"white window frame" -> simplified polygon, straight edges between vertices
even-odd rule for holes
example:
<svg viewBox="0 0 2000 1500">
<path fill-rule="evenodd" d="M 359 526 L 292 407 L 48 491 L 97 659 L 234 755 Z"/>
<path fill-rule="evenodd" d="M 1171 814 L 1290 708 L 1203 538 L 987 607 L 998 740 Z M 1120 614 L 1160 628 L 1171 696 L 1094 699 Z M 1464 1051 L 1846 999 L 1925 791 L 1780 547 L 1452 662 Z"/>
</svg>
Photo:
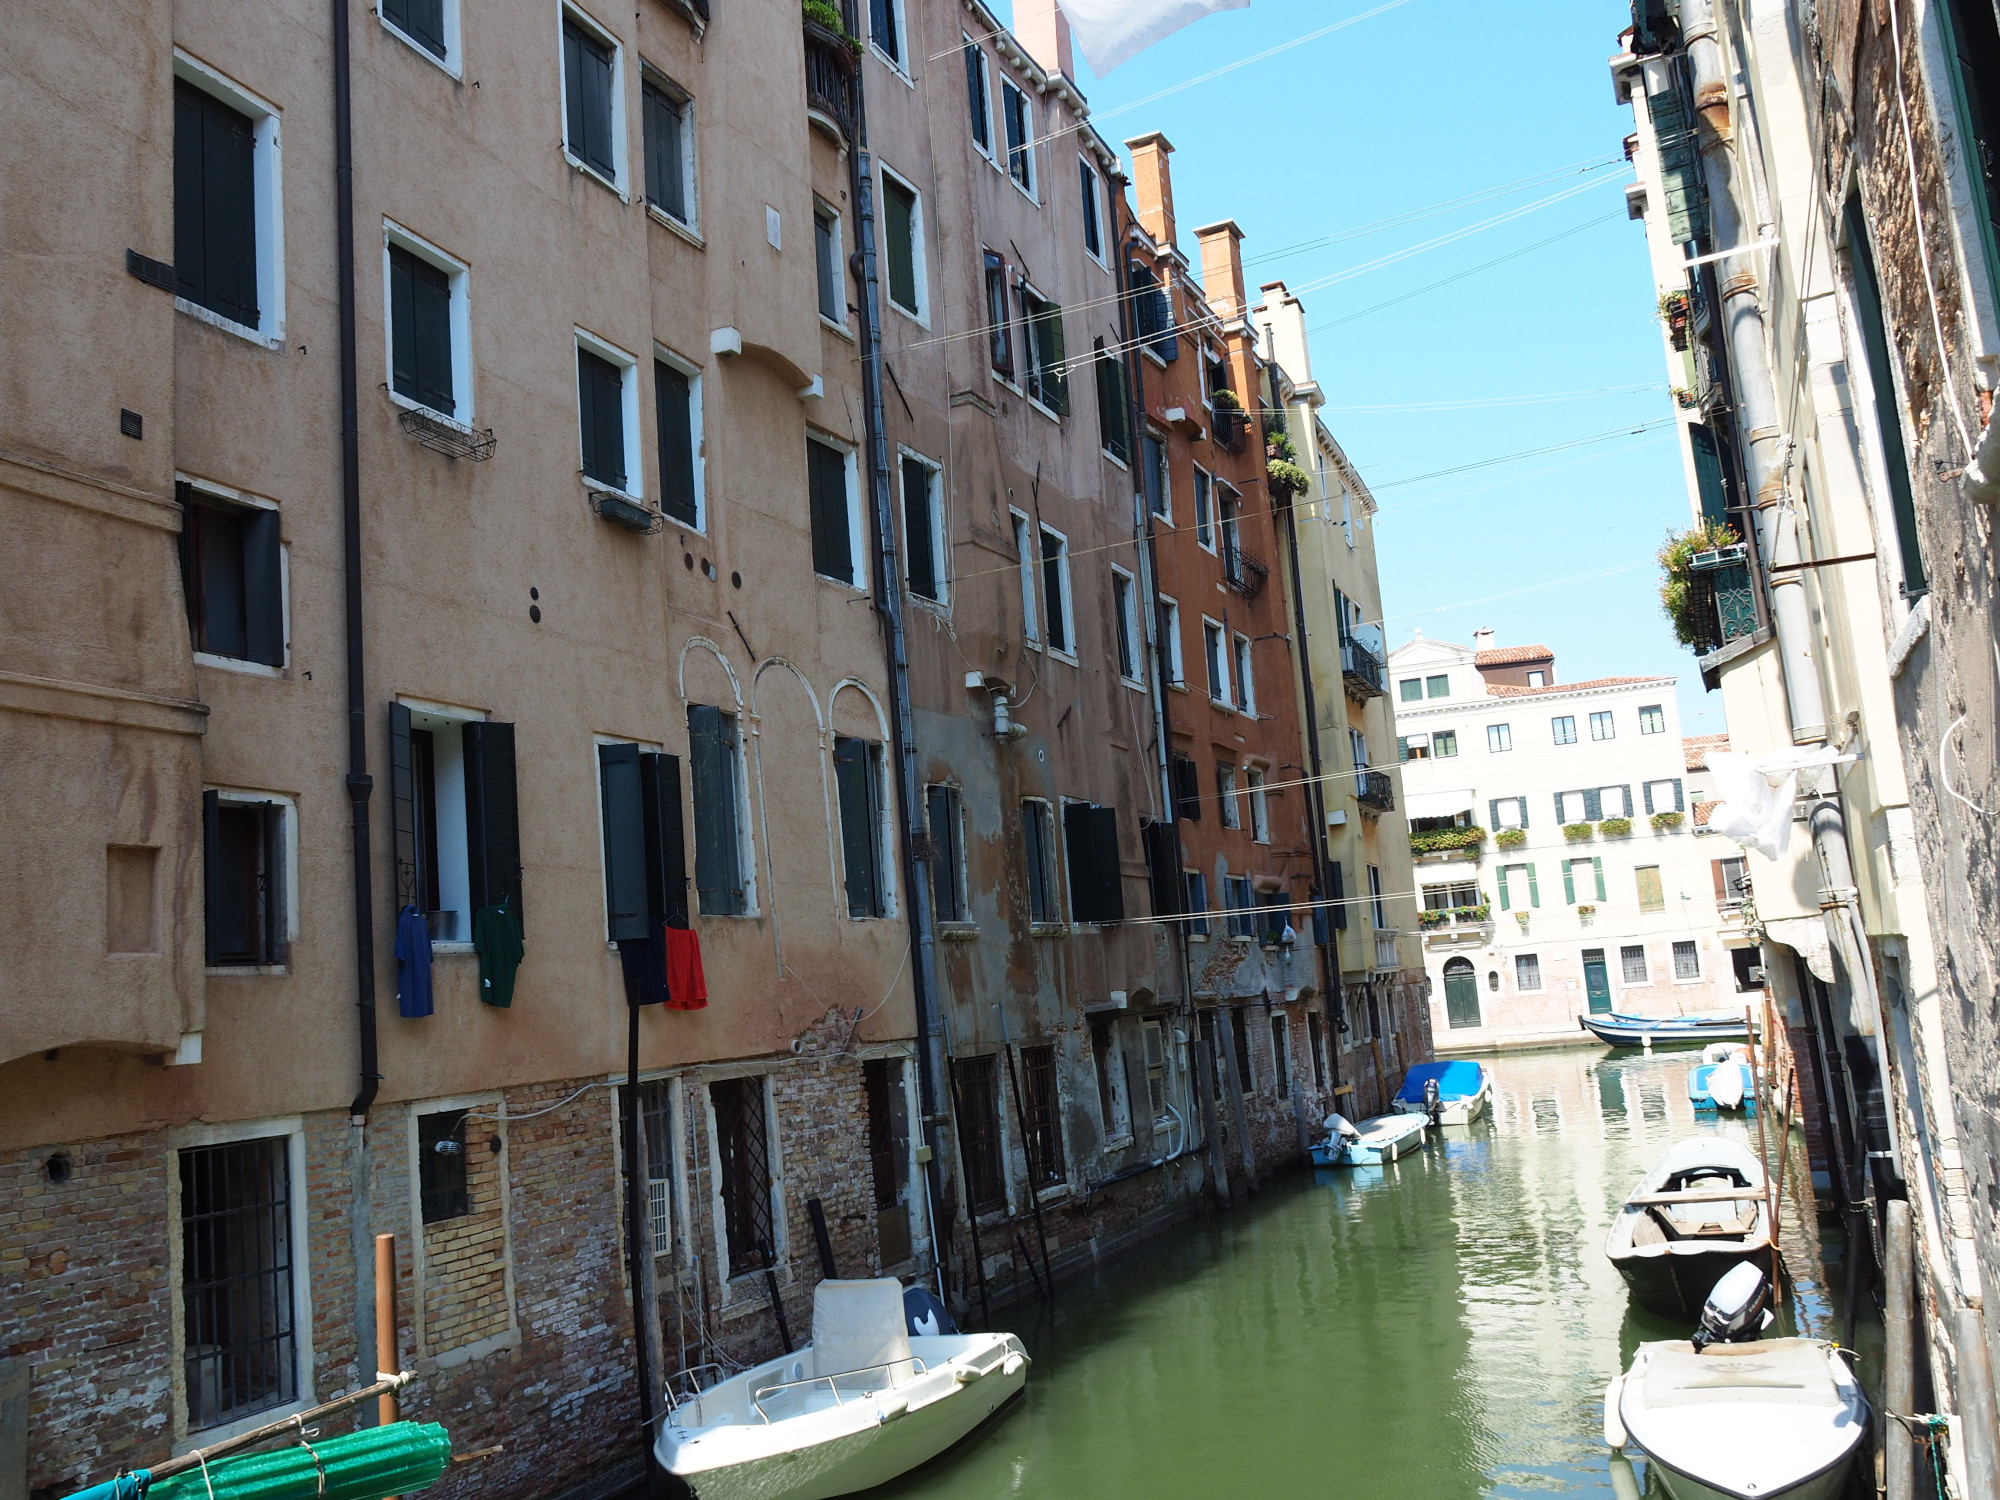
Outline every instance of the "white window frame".
<svg viewBox="0 0 2000 1500">
<path fill-rule="evenodd" d="M 378 6 L 375 12 L 383 28 L 391 35 L 409 47 L 424 60 L 454 79 L 462 80 L 463 70 L 461 45 L 459 0 L 441 0 L 441 17 L 445 55 L 442 59 L 390 20 Z"/>
<path fill-rule="evenodd" d="M 1683 811 L 1682 804 L 1681 778 L 1650 779 L 1642 784 L 1642 806 L 1647 799 L 1652 802 L 1654 812 Z M 1666 789 L 1667 806 L 1662 806 L 1662 797 L 1653 794 L 1655 789 Z"/>
<path fill-rule="evenodd" d="M 1542 971 L 1539 952 L 1531 954 L 1515 954 L 1514 975 L 1516 993 L 1541 993 L 1546 987 L 1546 978 Z M 1525 959 L 1534 961 L 1536 982 L 1532 987 L 1521 984 L 1521 963 Z"/>
<path fill-rule="evenodd" d="M 903 581 L 906 594 L 916 606 L 949 612 L 952 593 L 949 569 L 951 550 L 946 534 L 945 496 L 941 463 L 899 442 L 896 480 L 901 502 L 897 518 L 903 525 Z M 932 524 L 933 571 L 938 591 L 938 598 L 932 599 L 916 594 L 909 588 L 911 547 L 907 531 L 908 500 L 903 459 L 914 460 L 927 471 L 929 478 L 927 504 Z"/>
<path fill-rule="evenodd" d="M 1619 989 L 1652 988 L 1654 981 L 1651 973 L 1650 958 L 1644 943 L 1620 943 Z M 1646 972 L 1646 978 L 1642 981 L 1632 980 L 1626 977 L 1625 964 L 1625 952 L 1626 948 L 1638 948 L 1640 952 L 1640 961 Z"/>
<path fill-rule="evenodd" d="M 280 609 L 284 635 L 285 663 L 279 666 L 196 650 L 191 653 L 192 660 L 200 665 L 249 675 L 283 679 L 290 673 L 292 637 L 289 584 L 289 540 L 284 537 L 281 523 L 279 558 Z M 275 501 L 178 470 L 174 473 L 176 481 L 189 484 L 200 495 L 205 495 L 247 508 L 275 512 L 283 510 Z"/>
<path fill-rule="evenodd" d="M 840 735 L 840 739 L 853 739 L 878 753 L 872 758 L 864 755 L 864 767 L 872 760 L 877 803 L 876 820 L 872 843 L 883 895 L 883 911 L 878 915 L 853 916 L 849 907 L 845 882 L 847 871 L 844 829 L 838 824 L 841 812 L 837 790 L 835 796 L 835 831 L 838 847 L 840 881 L 836 894 L 837 916 L 839 921 L 858 923 L 900 918 L 897 883 L 894 870 L 896 838 L 890 746 L 886 742 L 861 735 Z M 834 747 L 829 739 L 829 755 Z"/>
<path fill-rule="evenodd" d="M 910 51 L 907 6 L 912 0 L 889 0 L 893 16 L 897 57 L 891 57 L 881 46 L 874 35 L 872 21 L 872 7 L 864 6 L 864 14 L 859 18 L 866 30 L 869 50 L 887 67 L 907 84 L 913 84 Z"/>
<path fill-rule="evenodd" d="M 1065 870 L 1063 820 L 1060 809 L 1076 799 L 1054 799 L 1037 794 L 1019 798 L 1019 807 L 1037 803 L 1042 807 L 1045 817 L 1044 855 L 1047 878 L 1046 886 L 1051 914 L 1036 918 L 1032 904 L 1032 883 L 1025 888 L 1029 899 L 1028 917 L 1031 931 L 1047 932 L 1070 928 Z M 1022 822 L 1022 843 L 1019 847 L 1026 858 L 1025 818 Z"/>
<path fill-rule="evenodd" d="M 814 579 L 863 592 L 867 590 L 867 562 L 863 552 L 865 541 L 857 451 L 854 445 L 818 427 L 809 427 L 805 435 L 809 441 L 816 442 L 840 454 L 843 459 L 842 469 L 846 494 L 851 574 L 845 579 L 814 571 Z"/>
<path fill-rule="evenodd" d="M 1114 613 L 1123 620 L 1132 660 L 1128 663 L 1122 660 L 1118 663 L 1121 678 L 1129 687 L 1144 688 L 1146 672 L 1146 641 L 1139 609 L 1137 580 L 1131 571 L 1112 563 Z"/>
<path fill-rule="evenodd" d="M 173 60 L 173 77 L 189 83 L 251 119 L 253 126 L 253 205 L 257 268 L 258 324 L 253 328 L 176 295 L 176 310 L 271 349 L 283 349 L 286 343 L 282 131 L 278 108 L 177 48 Z"/>
<path fill-rule="evenodd" d="M 1270 830 L 1265 769 L 1255 766 L 1245 766 L 1245 777 L 1253 841 L 1266 844 L 1270 843 Z"/>
<path fill-rule="evenodd" d="M 691 431 L 692 467 L 696 520 L 692 527 L 661 510 L 666 524 L 696 535 L 707 535 L 709 515 L 707 510 L 705 480 L 705 437 L 703 373 L 699 365 L 656 342 L 653 348 L 654 363 L 665 364 L 686 376 L 689 382 L 689 419 Z M 657 399 L 655 403 L 654 444 L 657 451 Z M 664 501 L 664 477 L 661 496 Z"/>
<path fill-rule="evenodd" d="M 1197 464 L 1194 468 L 1194 510 L 1196 539 L 1198 547 L 1212 555 L 1216 555 L 1216 514 L 1213 476 Z"/>
<path fill-rule="evenodd" d="M 602 876 L 609 851 L 608 834 L 604 821 L 603 766 L 599 752 L 604 746 L 632 744 L 642 753 L 666 753 L 664 744 L 615 734 L 594 733 L 591 740 L 592 776 L 595 790 L 594 807 L 599 836 L 597 896 L 600 907 L 599 930 L 606 933 L 605 948 L 616 951 L 616 942 L 608 936 L 611 918 L 607 878 Z M 691 801 L 684 812 L 687 819 L 686 848 L 691 917 L 701 915 L 693 904 L 693 822 Z M 741 721 L 739 716 L 739 763 L 737 769 L 739 812 L 739 843 L 744 846 L 740 853 L 747 853 L 749 846 L 742 833 L 744 767 L 740 755 Z M 746 894 L 746 915 L 755 902 Z"/>
<path fill-rule="evenodd" d="M 1028 312 L 1025 299 L 1032 298 L 1054 313 L 1059 324 L 1064 310 L 1062 304 L 1046 296 L 1025 275 L 1015 271 L 1013 284 L 1015 307 L 1009 313 L 1018 319 L 1013 326 L 1018 330 L 1015 378 L 1017 385 L 1032 409 L 1060 426 L 1064 417 L 1033 395 L 1033 388 L 1041 384 L 1039 377 L 1039 352 L 1034 318 Z M 1071 378 L 1067 359 L 1049 366 L 1066 380 Z M 1164 464 L 1165 446 L 1163 442 L 1161 449 Z"/>
<path fill-rule="evenodd" d="M 1002 158 L 1002 169 L 1008 179 L 1029 201 L 1039 205 L 1037 163 L 1035 158 L 1036 136 L 1036 121 L 1033 95 L 1002 72 L 1000 95 L 1000 131 L 996 139 L 996 154 Z M 1009 90 L 1021 99 L 1024 130 L 1024 144 L 1022 148 L 1026 169 L 1027 183 L 1023 183 L 1012 171 L 1012 148 L 1006 140 L 1008 119 L 1007 98 Z"/>
<path fill-rule="evenodd" d="M 1663 705 L 1654 705 L 1643 705 L 1638 708 L 1639 732 L 1642 736 L 1666 733 L 1666 718 Z M 1655 726 L 1648 728 L 1648 714 L 1655 717 Z"/>
<path fill-rule="evenodd" d="M 1156 596 L 1164 617 L 1161 626 L 1163 654 L 1169 680 L 1166 685 L 1183 691 L 1187 691 L 1181 642 L 1180 607 L 1177 599 L 1162 594 Z"/>
<path fill-rule="evenodd" d="M 908 317 L 926 329 L 930 327 L 932 303 L 928 284 L 927 239 L 925 223 L 925 196 L 915 183 L 883 162 L 879 169 L 885 183 L 891 179 L 913 195 L 911 222 L 913 271 L 918 307 L 913 311 L 902 306 L 889 291 L 888 270 L 884 264 L 881 283 L 884 304 L 903 316 Z"/>
<path fill-rule="evenodd" d="M 1487 725 L 1487 742 L 1489 754 L 1511 753 L 1513 749 L 1510 723 L 1502 722 Z"/>
<path fill-rule="evenodd" d="M 781 1112 L 775 1104 L 775 1073 L 766 1067 L 747 1066 L 742 1068 L 704 1070 L 701 1075 L 703 1126 L 707 1145 L 710 1209 L 714 1250 L 725 1310 L 762 1296 L 763 1269 L 730 1275 L 726 1212 L 722 1180 L 722 1159 L 712 1092 L 707 1085 L 732 1078 L 754 1077 L 760 1080 L 760 1093 L 765 1113 L 765 1129 L 774 1257 L 781 1286 L 791 1281 Z"/>
<path fill-rule="evenodd" d="M 1633 814 L 1632 804 L 1629 786 L 1623 784 L 1598 787 L 1599 800 L 1601 817 L 1619 817 L 1630 818 Z M 1605 811 L 1606 793 L 1617 793 L 1621 800 L 1621 810 L 1616 813 Z"/>
<path fill-rule="evenodd" d="M 1574 714 L 1550 716 L 1552 744 L 1557 747 L 1564 747 L 1578 744 Z M 1569 739 L 1560 739 L 1557 726 L 1566 722 L 1569 727 Z"/>
<path fill-rule="evenodd" d="M 469 309 L 469 265 L 392 220 L 383 219 L 383 316 L 385 389 L 393 406 L 422 412 L 430 418 L 470 433 L 473 429 L 474 404 Z M 390 249 L 399 248 L 447 275 L 454 411 L 450 416 L 397 393 L 394 388 L 394 325 L 391 284 Z"/>
<path fill-rule="evenodd" d="M 1101 266 L 1109 266 L 1106 256 L 1109 243 L 1106 197 L 1102 175 L 1097 163 L 1087 154 L 1078 152 L 1079 167 L 1089 174 L 1090 194 L 1090 218 L 1085 219 L 1085 228 L 1094 219 L 1097 231 L 1098 249 L 1091 249 L 1087 235 L 1083 241 L 1085 250 L 1092 260 Z"/>
<path fill-rule="evenodd" d="M 599 182 L 625 202 L 631 199 L 625 184 L 631 180 L 629 152 L 627 106 L 624 88 L 624 47 L 620 39 L 571 0 L 559 0 L 556 63 L 559 86 L 559 137 L 564 160 L 573 168 Z M 564 20 L 573 21 L 611 50 L 611 131 L 613 176 L 609 178 L 572 152 L 567 135 L 567 71 L 563 65 L 561 27 Z"/>
<path fill-rule="evenodd" d="M 437 817 L 440 909 L 454 910 L 462 916 L 464 937 L 433 942 L 433 952 L 472 952 L 471 931 L 469 827 L 466 808 L 462 732 L 465 725 L 486 722 L 489 716 L 484 712 L 397 695 L 395 701 L 410 712 L 411 728 L 435 732 L 441 728 L 457 729 L 461 736 L 459 757 L 451 795 L 446 794 L 445 766 L 433 767 L 440 773 L 432 788 Z M 456 907 L 450 903 L 451 895 L 463 898 Z M 445 877 L 449 868 L 455 878 L 449 881 Z M 452 841 L 449 856 L 446 850 L 448 836 Z"/>
<path fill-rule="evenodd" d="M 216 792 L 220 804 L 239 806 L 271 803 L 280 810 L 284 866 L 284 896 L 283 929 L 287 945 L 297 942 L 299 934 L 299 862 L 298 839 L 299 819 L 296 799 L 288 794 L 237 787 L 205 785 L 202 790 Z M 204 972 L 210 975 L 281 975 L 291 972 L 288 963 L 279 965 L 238 965 L 208 966 Z"/>
<path fill-rule="evenodd" d="M 576 348 L 595 355 L 618 367 L 621 372 L 620 390 L 623 425 L 626 486 L 621 490 L 614 490 L 600 480 L 584 479 L 587 486 L 619 494 L 643 505 L 645 496 L 643 463 L 644 449 L 640 434 L 639 377 L 637 357 L 585 329 L 572 325 Z M 577 400 L 579 474 L 582 467 L 582 419 L 579 387 Z M 577 383 L 573 367 L 571 384 Z"/>
<path fill-rule="evenodd" d="M 1614 741 L 1616 736 L 1614 712 L 1610 710 L 1595 710 L 1589 712 L 1589 716 L 1592 741 L 1600 743 Z M 1598 732 L 1601 726 L 1604 730 L 1603 735 Z"/>
<path fill-rule="evenodd" d="M 1600 903 L 1596 893 L 1597 867 L 1596 860 L 1602 856 L 1566 856 L 1561 863 L 1567 889 L 1575 892 L 1575 898 L 1568 903 L 1572 909 L 1582 906 L 1595 906 Z M 1585 890 L 1578 890 L 1580 865 L 1582 880 L 1589 882 Z"/>
<path fill-rule="evenodd" d="M 838 321 L 828 317 L 822 308 L 818 314 L 822 325 L 849 339 L 853 337 L 848 322 L 847 286 L 842 274 L 846 265 L 844 249 L 844 216 L 837 207 L 816 196 L 814 202 L 815 236 L 815 301 L 818 302 L 817 270 L 817 246 L 818 223 L 822 217 L 831 220 L 833 230 L 834 290 L 843 314 Z"/>
<path fill-rule="evenodd" d="M 1207 685 L 1211 705 L 1234 712 L 1234 706 L 1231 682 L 1227 630 L 1221 623 L 1203 615 L 1202 622 L 1205 670 L 1210 678 Z"/>
<path fill-rule="evenodd" d="M 956 927 L 970 925 L 976 920 L 972 916 L 968 858 L 965 837 L 965 800 L 963 786 L 957 779 L 924 783 L 926 822 L 927 830 L 929 823 L 929 792 L 935 788 L 950 791 L 957 826 L 952 831 L 952 845 L 956 850 L 958 896 L 964 907 L 964 915 L 945 916 L 934 912 L 934 919 L 947 926 Z M 938 841 L 932 829 L 933 861 L 937 857 Z M 894 833 L 892 828 L 888 848 L 894 849 Z"/>
<path fill-rule="evenodd" d="M 651 218 L 701 243 L 699 183 L 695 110 L 695 101 L 692 94 L 663 70 L 641 59 L 639 72 L 642 91 L 642 138 L 644 133 L 643 89 L 648 82 L 678 103 L 681 115 L 681 173 L 688 218 L 679 219 L 652 202 L 643 179 L 638 184 L 640 195 Z M 642 139 L 642 151 L 651 144 Z"/>
<path fill-rule="evenodd" d="M 1009 512 L 1017 554 L 1017 566 L 1023 610 L 1024 641 L 1030 649 L 1040 650 L 1042 641 L 1037 596 L 1036 572 L 1039 562 L 1036 528 L 1027 513 L 1010 507 Z"/>
<path fill-rule="evenodd" d="M 1052 656 L 1074 662 L 1079 657 L 1071 566 L 1071 546 L 1067 534 L 1043 522 L 1038 528 L 1036 567 L 1046 572 L 1042 548 L 1047 539 L 1053 537 L 1058 543 L 1057 566 L 1059 597 L 1052 600 L 1047 598 L 1044 586 L 1044 607 L 1050 624 L 1060 617 L 1066 645 L 1059 647 L 1053 644 L 1052 636 L 1045 629 L 1044 642 Z"/>
<path fill-rule="evenodd" d="M 1525 829 L 1526 798 L 1521 795 L 1494 799 L 1497 829 Z M 1511 810 L 1515 821 L 1507 822 L 1507 814 Z"/>
<path fill-rule="evenodd" d="M 974 151 L 1000 170 L 1005 171 L 999 160 L 998 137 L 995 128 L 995 97 L 992 85 L 992 72 L 989 58 L 983 47 L 968 34 L 962 32 L 961 62 L 965 51 L 973 51 L 978 59 L 986 142 L 982 147 L 976 135 L 970 137 Z M 969 101 L 968 127 L 973 101 Z"/>
<path fill-rule="evenodd" d="M 174 1454 L 191 1452 L 193 1432 L 199 1431 L 205 1448 L 317 1405 L 314 1384 L 315 1361 L 311 1291 L 310 1215 L 307 1200 L 307 1164 L 303 1121 L 298 1115 L 218 1124 L 194 1123 L 168 1129 L 167 1218 L 171 1351 L 176 1367 L 184 1367 L 186 1355 L 182 1207 L 178 1155 L 183 1150 L 276 1138 L 286 1140 L 294 1337 L 296 1398 L 291 1402 L 266 1408 L 213 1428 L 192 1429 L 186 1393 L 177 1380 L 172 1406 Z"/>
<path fill-rule="evenodd" d="M 1234 632 L 1231 643 L 1231 665 L 1234 694 L 1233 700 L 1238 711 L 1248 717 L 1255 718 L 1258 712 L 1256 704 L 1252 642 L 1248 636 L 1240 632 Z"/>
</svg>

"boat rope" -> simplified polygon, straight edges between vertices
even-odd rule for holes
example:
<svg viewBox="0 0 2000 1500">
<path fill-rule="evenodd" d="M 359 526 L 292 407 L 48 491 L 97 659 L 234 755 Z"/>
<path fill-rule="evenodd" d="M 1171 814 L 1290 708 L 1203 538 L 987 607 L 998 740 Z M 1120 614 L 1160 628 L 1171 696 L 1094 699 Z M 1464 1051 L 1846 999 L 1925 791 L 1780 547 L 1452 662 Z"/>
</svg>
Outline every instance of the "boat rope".
<svg viewBox="0 0 2000 1500">
<path fill-rule="evenodd" d="M 1885 1409 L 1884 1414 L 1903 1425 L 1910 1433 L 1912 1440 L 1929 1457 L 1938 1495 L 1948 1494 L 1945 1468 L 1941 1450 L 1944 1442 L 1949 1440 L 1950 1417 L 1937 1413 L 1906 1415 Z"/>
<path fill-rule="evenodd" d="M 208 1500 L 215 1500 L 212 1482 L 207 1466 L 205 1454 L 199 1448 L 193 1450 L 193 1455 L 199 1463 L 207 1492 Z"/>
<path fill-rule="evenodd" d="M 314 1463 L 318 1480 L 317 1495 L 323 1500 L 326 1493 L 327 1478 L 324 1465 L 316 1451 L 308 1440 L 309 1432 L 304 1426 L 302 1415 L 295 1414 L 292 1419 L 295 1428 L 298 1443 L 305 1448 Z M 311 1434 L 317 1434 L 318 1428 L 310 1429 Z"/>
</svg>

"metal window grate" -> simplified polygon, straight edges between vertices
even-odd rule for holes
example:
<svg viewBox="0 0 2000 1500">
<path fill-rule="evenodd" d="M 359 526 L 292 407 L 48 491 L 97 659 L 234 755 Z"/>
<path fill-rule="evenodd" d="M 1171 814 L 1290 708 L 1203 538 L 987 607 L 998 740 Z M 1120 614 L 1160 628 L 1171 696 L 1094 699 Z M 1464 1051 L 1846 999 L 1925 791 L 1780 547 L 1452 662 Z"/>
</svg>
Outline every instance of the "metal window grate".
<svg viewBox="0 0 2000 1500">
<path fill-rule="evenodd" d="M 771 1265 L 774 1252 L 770 1172 L 764 1077 L 754 1076 L 717 1081 L 709 1086 L 714 1112 L 730 1276 L 740 1275 Z"/>
<path fill-rule="evenodd" d="M 189 1430 L 210 1428 L 252 1412 L 286 1404 L 297 1397 L 297 1353 L 294 1320 L 288 1140 L 275 1137 L 179 1152 L 185 1383 Z"/>
<path fill-rule="evenodd" d="M 1675 978 L 1685 980 L 1697 979 L 1701 976 L 1697 942 L 1690 940 L 1676 940 L 1672 946 L 1672 952 Z"/>
<path fill-rule="evenodd" d="M 998 1099 L 994 1084 L 994 1057 L 988 1056 L 954 1061 L 953 1078 L 957 1101 L 961 1164 L 969 1210 L 977 1215 L 1005 1206 L 1006 1196 L 998 1129 Z"/>
<path fill-rule="evenodd" d="M 1066 1179 L 1054 1046 L 1046 1045 L 1021 1048 L 1023 1108 L 1027 1131 L 1027 1153 L 1031 1183 L 1037 1190 L 1063 1183 Z"/>
<path fill-rule="evenodd" d="M 1623 983 L 1630 985 L 1645 985 L 1649 983 L 1647 959 L 1644 945 L 1627 945 L 1620 948 Z"/>
</svg>

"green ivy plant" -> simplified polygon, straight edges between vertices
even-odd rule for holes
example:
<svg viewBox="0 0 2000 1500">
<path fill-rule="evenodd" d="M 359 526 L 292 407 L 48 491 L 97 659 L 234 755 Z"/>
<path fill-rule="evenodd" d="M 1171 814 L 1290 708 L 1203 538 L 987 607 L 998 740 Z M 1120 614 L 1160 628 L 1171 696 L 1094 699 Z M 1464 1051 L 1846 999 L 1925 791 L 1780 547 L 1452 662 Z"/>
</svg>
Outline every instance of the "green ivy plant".
<svg viewBox="0 0 2000 1500">
<path fill-rule="evenodd" d="M 1267 464 L 1267 485 L 1274 499 L 1284 496 L 1297 496 L 1306 493 L 1310 486 L 1310 477 L 1304 469 L 1295 464 L 1280 458 L 1271 458 Z"/>
<path fill-rule="evenodd" d="M 1519 828 L 1503 828 L 1493 833 L 1493 840 L 1497 848 L 1508 849 L 1519 847 L 1526 843 L 1526 832 Z"/>
<path fill-rule="evenodd" d="M 1679 828 L 1684 823 L 1684 814 L 1678 811 L 1668 810 L 1652 814 L 1650 822 L 1653 829 L 1657 832 L 1669 831 Z"/>
<path fill-rule="evenodd" d="M 1697 644 L 1693 621 L 1690 617 L 1692 576 L 1689 565 L 1696 554 L 1734 545 L 1742 540 L 1733 528 L 1724 523 L 1704 522 L 1679 533 L 1670 532 L 1656 555 L 1663 575 L 1659 591 L 1663 612 L 1672 625 L 1678 643 L 1691 648 Z"/>
<path fill-rule="evenodd" d="M 1214 409 L 1240 412 L 1244 410 L 1241 400 L 1234 390 L 1224 387 L 1210 392 L 1210 404 Z"/>
<path fill-rule="evenodd" d="M 1577 842 L 1589 839 L 1594 835 L 1595 825 L 1589 822 L 1564 824 L 1562 830 L 1566 839 L 1572 842 Z"/>
<path fill-rule="evenodd" d="M 802 17 L 804 21 L 811 23 L 831 32 L 842 39 L 850 51 L 858 55 L 861 50 L 860 40 L 847 32 L 844 18 L 838 8 L 826 0 L 802 0 Z"/>
<path fill-rule="evenodd" d="M 1265 442 L 1267 457 L 1292 462 L 1296 462 L 1296 447 L 1282 424 L 1272 426 L 1273 420 L 1281 415 L 1271 411 L 1262 413 L 1265 423 Z"/>
<path fill-rule="evenodd" d="M 1597 828 L 1601 834 L 1608 837 L 1623 837 L 1629 835 L 1632 829 L 1631 819 L 1624 817 L 1613 817 L 1601 820 Z"/>
</svg>

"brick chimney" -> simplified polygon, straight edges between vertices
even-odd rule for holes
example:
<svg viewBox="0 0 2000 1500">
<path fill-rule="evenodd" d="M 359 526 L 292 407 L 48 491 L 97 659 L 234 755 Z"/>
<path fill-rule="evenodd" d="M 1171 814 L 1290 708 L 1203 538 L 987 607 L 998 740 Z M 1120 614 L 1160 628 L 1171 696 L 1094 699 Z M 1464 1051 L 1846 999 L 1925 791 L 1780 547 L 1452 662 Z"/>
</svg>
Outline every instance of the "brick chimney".
<svg viewBox="0 0 2000 1500">
<path fill-rule="evenodd" d="M 1472 640 L 1473 648 L 1476 654 L 1494 650 L 1495 632 L 1491 627 L 1474 630 Z"/>
<path fill-rule="evenodd" d="M 1155 132 L 1128 139 L 1125 143 L 1133 158 L 1133 186 L 1137 202 L 1136 217 L 1149 235 L 1166 250 L 1173 250 L 1176 232 L 1169 158 L 1174 149 L 1163 134 Z"/>
<path fill-rule="evenodd" d="M 1247 308 L 1241 248 L 1242 232 L 1232 219 L 1198 229 L 1195 233 L 1199 246 L 1204 295 L 1211 307 L 1226 318 L 1235 318 L 1243 315 Z"/>
<path fill-rule="evenodd" d="M 1075 78 L 1071 30 L 1057 0 L 1015 0 L 1013 33 L 1025 52 L 1046 71 L 1060 74 L 1074 84 Z"/>
</svg>

